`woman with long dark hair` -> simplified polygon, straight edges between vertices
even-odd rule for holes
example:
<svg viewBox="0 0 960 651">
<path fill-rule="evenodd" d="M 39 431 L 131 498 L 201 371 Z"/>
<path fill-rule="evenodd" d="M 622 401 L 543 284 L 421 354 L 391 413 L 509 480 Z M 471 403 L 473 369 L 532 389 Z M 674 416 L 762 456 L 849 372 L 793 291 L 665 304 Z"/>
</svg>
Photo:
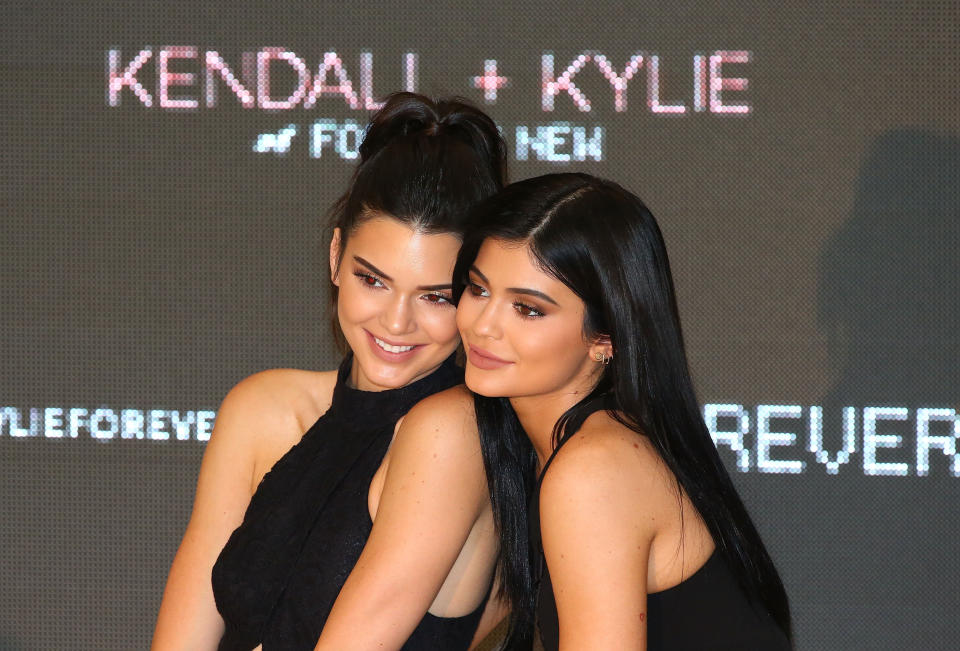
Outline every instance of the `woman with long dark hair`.
<svg viewBox="0 0 960 651">
<path fill-rule="evenodd" d="M 459 342 L 452 299 L 452 273 L 470 205 L 501 188 L 505 174 L 505 146 L 491 118 L 459 100 L 433 100 L 406 92 L 392 95 L 370 121 L 349 188 L 332 210 L 330 253 L 331 290 L 339 331 L 350 350 L 338 370 L 323 372 L 282 369 L 263 372 L 242 381 L 225 397 L 203 460 L 193 512 L 170 573 L 156 627 L 153 649 L 467 649 L 475 635 L 491 586 L 497 546 L 476 427 L 468 408 L 472 398 L 461 385 L 463 372 L 453 361 Z"/>
<path fill-rule="evenodd" d="M 788 600 L 779 576 L 720 459 L 703 421 L 689 373 L 666 249 L 656 221 L 643 203 L 618 185 L 583 174 L 556 174 L 525 180 L 478 204 L 454 274 L 461 283 L 457 320 L 467 353 L 466 384 L 473 392 L 494 513 L 501 540 L 500 571 L 504 596 L 513 604 L 508 648 L 530 648 L 537 627 L 546 651 L 601 649 L 789 649 L 791 636 Z"/>
</svg>

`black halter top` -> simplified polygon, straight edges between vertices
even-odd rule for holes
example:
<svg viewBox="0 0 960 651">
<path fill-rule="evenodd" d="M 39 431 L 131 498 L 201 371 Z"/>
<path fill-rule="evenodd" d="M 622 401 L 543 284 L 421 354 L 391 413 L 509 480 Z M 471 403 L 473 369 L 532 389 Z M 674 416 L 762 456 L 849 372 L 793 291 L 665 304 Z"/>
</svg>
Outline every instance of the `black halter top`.
<svg viewBox="0 0 960 651">
<path fill-rule="evenodd" d="M 218 649 L 249 651 L 261 643 L 264 651 L 314 648 L 333 604 L 360 555 L 372 528 L 367 501 L 369 486 L 390 445 L 396 422 L 423 398 L 461 383 L 464 374 L 451 357 L 430 375 L 402 388 L 369 393 L 348 387 L 352 356 L 348 356 L 340 366 L 331 406 L 264 477 L 251 499 L 241 525 L 233 532 L 213 567 L 212 584 L 217 607 L 225 621 L 225 631 Z M 475 612 L 462 617 L 442 618 L 427 614 L 404 645 L 403 650 L 467 649 L 483 611 L 482 602 Z"/>
<path fill-rule="evenodd" d="M 703 566 L 676 586 L 647 595 L 647 651 L 744 651 L 790 651 L 790 641 L 766 611 L 750 601 L 719 551 L 715 550 Z M 544 464 L 529 506 L 529 535 L 534 568 L 539 568 L 538 584 L 534 588 L 537 596 L 536 623 L 544 651 L 557 651 L 559 647 L 559 619 L 551 581 L 543 552 L 539 516 L 539 491 L 548 468 L 563 444 L 572 437 L 592 412 L 610 407 L 602 396 L 589 404 L 567 423 L 567 435 Z"/>
</svg>

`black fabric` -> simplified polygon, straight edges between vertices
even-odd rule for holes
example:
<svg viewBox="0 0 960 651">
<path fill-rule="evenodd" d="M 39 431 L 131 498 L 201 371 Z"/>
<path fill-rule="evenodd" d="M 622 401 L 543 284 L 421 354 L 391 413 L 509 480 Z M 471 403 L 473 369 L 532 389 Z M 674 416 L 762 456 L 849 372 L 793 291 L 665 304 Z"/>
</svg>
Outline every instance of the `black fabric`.
<svg viewBox="0 0 960 651">
<path fill-rule="evenodd" d="M 652 651 L 743 651 L 790 651 L 790 643 L 770 615 L 759 606 L 752 604 L 741 589 L 720 553 L 716 549 L 705 564 L 693 574 L 676 586 L 647 595 L 647 650 Z M 565 436 L 544 465 L 530 505 L 529 536 L 534 567 L 538 569 L 536 621 L 544 651 L 556 651 L 559 647 L 559 629 L 558 614 L 551 581 L 543 552 L 539 516 L 539 490 L 546 472 L 562 445 L 574 435 L 592 411 L 610 407 L 604 400 L 598 399 L 578 412 L 568 424 Z"/>
<path fill-rule="evenodd" d="M 249 650 L 262 643 L 264 650 L 313 649 L 340 590 L 359 557 L 372 528 L 367 501 L 370 484 L 388 449 L 396 423 L 419 400 L 462 382 L 463 373 L 451 357 L 432 374 L 400 389 L 369 393 L 350 388 L 347 384 L 352 358 L 348 356 L 339 369 L 331 407 L 265 475 L 252 498 L 241 524 L 232 534 L 213 567 L 212 581 L 215 600 L 226 626 L 219 650 Z M 440 618 L 427 613 L 404 646 L 404 650 L 467 649 L 478 624 L 484 604 L 464 617 Z"/>
</svg>

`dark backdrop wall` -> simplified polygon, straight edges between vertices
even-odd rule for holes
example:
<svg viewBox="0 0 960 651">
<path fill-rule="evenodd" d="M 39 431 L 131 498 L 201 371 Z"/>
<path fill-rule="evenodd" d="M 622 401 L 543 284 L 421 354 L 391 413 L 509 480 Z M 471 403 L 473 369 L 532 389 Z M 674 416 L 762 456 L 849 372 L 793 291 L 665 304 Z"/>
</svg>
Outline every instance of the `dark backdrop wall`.
<svg viewBox="0 0 960 651">
<path fill-rule="evenodd" d="M 363 124 L 377 97 L 400 88 L 464 96 L 486 107 L 504 129 L 514 180 L 550 171 L 584 170 L 617 180 L 643 197 L 660 220 L 671 252 L 692 362 L 707 421 L 781 570 L 793 602 L 798 649 L 948 649 L 959 644 L 960 468 L 960 348 L 956 326 L 960 312 L 960 6 L 949 1 L 792 3 L 702 1 L 690 3 L 545 2 L 498 4 L 314 3 L 7 2 L 0 11 L 2 138 L 0 209 L 0 649 L 146 649 L 166 573 L 189 514 L 198 464 L 221 397 L 240 378 L 267 367 L 331 368 L 338 360 L 327 328 L 324 212 L 346 184 Z"/>
</svg>

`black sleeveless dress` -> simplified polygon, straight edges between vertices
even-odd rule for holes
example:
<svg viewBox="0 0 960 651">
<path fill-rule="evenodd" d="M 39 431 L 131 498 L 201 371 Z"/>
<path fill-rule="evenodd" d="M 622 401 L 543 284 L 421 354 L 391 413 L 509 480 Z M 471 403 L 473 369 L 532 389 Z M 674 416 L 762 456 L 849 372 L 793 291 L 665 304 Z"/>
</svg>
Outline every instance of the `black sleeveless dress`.
<svg viewBox="0 0 960 651">
<path fill-rule="evenodd" d="M 705 565 L 679 584 L 671 588 L 647 595 L 647 651 L 788 651 L 792 648 L 786 636 L 763 608 L 750 602 L 719 552 L 715 550 Z M 545 474 L 560 448 L 580 427 L 592 411 L 586 410 L 576 418 L 570 420 L 566 431 L 571 433 L 553 452 L 543 467 L 530 506 L 529 532 L 535 568 L 539 567 L 539 585 L 535 587 L 537 598 L 536 621 L 544 651 L 556 651 L 559 647 L 559 623 L 552 585 L 542 549 L 539 515 L 539 491 Z M 594 411 L 604 408 L 602 401 L 597 401 Z"/>
<path fill-rule="evenodd" d="M 388 449 L 397 421 L 423 398 L 463 382 L 463 371 L 450 358 L 430 375 L 404 387 L 380 392 L 365 392 L 347 387 L 352 355 L 340 365 L 331 407 L 275 465 L 264 477 L 251 500 L 241 525 L 233 532 L 213 567 L 212 582 L 215 600 L 226 626 L 218 649 L 249 651 L 261 643 L 264 651 L 314 649 L 333 604 L 360 555 L 372 528 L 367 501 L 369 486 Z M 426 614 L 404 646 L 405 650 L 467 649 L 483 611 L 482 602 L 475 612 L 462 617 L 442 618 Z"/>
</svg>

